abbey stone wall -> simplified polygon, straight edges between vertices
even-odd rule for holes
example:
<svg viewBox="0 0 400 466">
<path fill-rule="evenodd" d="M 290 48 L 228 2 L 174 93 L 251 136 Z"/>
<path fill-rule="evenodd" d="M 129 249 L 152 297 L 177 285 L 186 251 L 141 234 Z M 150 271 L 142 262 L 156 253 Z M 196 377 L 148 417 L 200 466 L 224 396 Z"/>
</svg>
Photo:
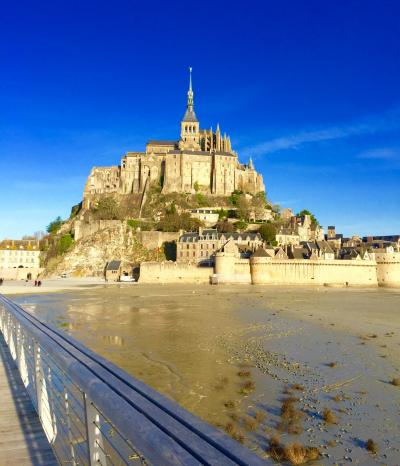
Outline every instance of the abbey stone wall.
<svg viewBox="0 0 400 466">
<path fill-rule="evenodd" d="M 161 186 L 163 193 L 179 192 L 192 193 L 199 191 L 210 195 L 227 196 L 236 190 L 252 194 L 265 191 L 262 175 L 255 170 L 252 161 L 247 164 L 241 164 L 238 159 L 238 154 L 232 149 L 229 135 L 222 134 L 218 124 L 216 131 L 200 129 L 198 120 L 194 112 L 193 93 L 190 80 L 190 85 L 188 93 L 187 110 L 181 123 L 180 140 L 164 141 L 148 141 L 145 152 L 128 152 L 122 157 L 120 166 L 102 167 L 94 167 L 87 180 L 84 191 L 83 208 L 89 208 L 92 202 L 98 195 L 143 193 L 146 188 L 152 184 Z"/>
</svg>

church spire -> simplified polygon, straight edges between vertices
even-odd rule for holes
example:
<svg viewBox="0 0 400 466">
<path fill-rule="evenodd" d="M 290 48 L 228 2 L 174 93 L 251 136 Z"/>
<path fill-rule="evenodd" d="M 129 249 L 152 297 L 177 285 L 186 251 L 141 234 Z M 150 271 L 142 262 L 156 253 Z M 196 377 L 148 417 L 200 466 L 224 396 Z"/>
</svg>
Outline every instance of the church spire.
<svg viewBox="0 0 400 466">
<path fill-rule="evenodd" d="M 187 108 L 183 121 L 187 121 L 196 122 L 198 121 L 194 111 L 194 101 L 193 97 L 194 95 L 192 87 L 192 67 L 189 67 L 189 89 L 187 95 Z"/>
<path fill-rule="evenodd" d="M 187 107 L 189 111 L 193 111 L 194 103 L 193 97 L 192 82 L 192 67 L 189 67 L 189 87 L 188 94 Z"/>
</svg>

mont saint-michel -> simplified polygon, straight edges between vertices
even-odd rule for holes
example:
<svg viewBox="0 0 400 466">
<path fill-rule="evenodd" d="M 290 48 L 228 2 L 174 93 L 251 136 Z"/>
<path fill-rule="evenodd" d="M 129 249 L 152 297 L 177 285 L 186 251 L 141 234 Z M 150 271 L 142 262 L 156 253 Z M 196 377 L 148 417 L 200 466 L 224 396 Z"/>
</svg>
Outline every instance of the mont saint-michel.
<svg viewBox="0 0 400 466">
<path fill-rule="evenodd" d="M 247 165 L 239 163 L 238 154 L 233 150 L 230 137 L 222 133 L 218 124 L 215 131 L 211 129 L 200 129 L 200 124 L 194 109 L 194 93 L 192 87 L 192 76 L 190 68 L 189 89 L 187 93 L 187 107 L 180 125 L 180 140 L 151 140 L 147 143 L 145 152 L 127 152 L 123 157 L 119 166 L 93 168 L 86 183 L 84 195 L 84 205 L 88 208 L 94 195 L 112 193 L 125 194 L 142 193 L 152 184 L 160 184 L 163 194 L 175 192 L 191 193 L 200 192 L 213 195 L 230 196 L 235 190 L 253 194 L 265 191 L 262 175 L 256 172 L 251 159 Z"/>
</svg>

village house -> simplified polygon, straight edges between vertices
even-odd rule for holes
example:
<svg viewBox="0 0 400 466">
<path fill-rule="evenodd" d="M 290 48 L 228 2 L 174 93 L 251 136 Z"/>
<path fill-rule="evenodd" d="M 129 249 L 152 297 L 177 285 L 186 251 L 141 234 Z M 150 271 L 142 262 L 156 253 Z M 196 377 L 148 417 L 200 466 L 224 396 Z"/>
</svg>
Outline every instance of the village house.
<svg viewBox="0 0 400 466">
<path fill-rule="evenodd" d="M 201 265 L 213 265 L 215 253 L 221 249 L 228 241 L 232 240 L 243 257 L 249 257 L 257 248 L 264 243 L 259 233 L 246 232 L 242 233 L 235 232 L 231 233 L 221 233 L 216 229 L 201 229 L 197 232 L 189 232 L 181 235 L 177 243 L 177 262 L 188 262 Z"/>
</svg>

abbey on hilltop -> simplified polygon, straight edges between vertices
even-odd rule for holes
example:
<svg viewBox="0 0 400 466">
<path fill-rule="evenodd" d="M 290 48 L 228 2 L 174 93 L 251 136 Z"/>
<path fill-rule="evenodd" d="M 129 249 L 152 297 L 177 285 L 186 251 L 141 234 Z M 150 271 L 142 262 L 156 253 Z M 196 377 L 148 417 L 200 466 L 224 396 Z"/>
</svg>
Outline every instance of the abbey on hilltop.
<svg viewBox="0 0 400 466">
<path fill-rule="evenodd" d="M 84 192 L 84 204 L 89 207 L 91 198 L 97 194 L 115 193 L 122 194 L 143 193 L 151 184 L 160 184 L 163 193 L 180 192 L 201 192 L 212 195 L 227 196 L 236 190 L 252 194 L 265 191 L 262 175 L 256 172 L 251 159 L 247 165 L 239 163 L 237 154 L 232 148 L 229 136 L 222 134 L 218 124 L 215 132 L 211 129 L 200 130 L 199 122 L 194 111 L 194 94 L 192 88 L 192 78 L 190 69 L 189 89 L 187 95 L 187 108 L 180 126 L 180 140 L 152 140 L 147 143 L 145 152 L 128 152 L 123 156 L 120 166 L 102 167 L 94 167 L 89 175 Z"/>
</svg>

